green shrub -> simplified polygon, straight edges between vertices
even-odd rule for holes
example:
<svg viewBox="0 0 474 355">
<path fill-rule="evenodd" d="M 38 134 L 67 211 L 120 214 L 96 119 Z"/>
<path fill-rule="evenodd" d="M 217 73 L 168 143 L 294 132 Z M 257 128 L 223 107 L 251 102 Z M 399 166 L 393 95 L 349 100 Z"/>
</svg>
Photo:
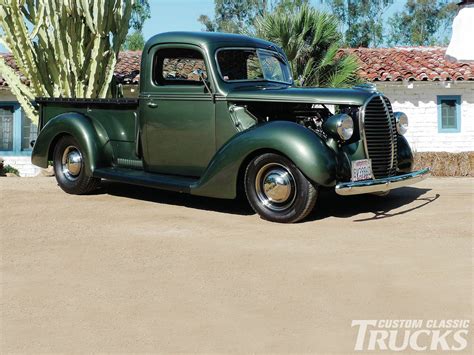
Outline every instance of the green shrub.
<svg viewBox="0 0 474 355">
<path fill-rule="evenodd" d="M 6 175 L 8 173 L 14 174 L 15 175 L 20 176 L 20 175 L 19 171 L 15 168 L 9 165 L 5 165 L 2 169 L 1 171 L 1 175 Z"/>
</svg>

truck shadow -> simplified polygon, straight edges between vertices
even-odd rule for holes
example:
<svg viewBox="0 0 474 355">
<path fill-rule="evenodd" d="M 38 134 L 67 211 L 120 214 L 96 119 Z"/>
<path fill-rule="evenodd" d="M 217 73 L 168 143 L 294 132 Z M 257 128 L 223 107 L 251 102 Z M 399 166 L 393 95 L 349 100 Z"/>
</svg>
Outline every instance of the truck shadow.
<svg viewBox="0 0 474 355">
<path fill-rule="evenodd" d="M 333 190 L 325 190 L 321 191 L 318 201 L 320 208 L 316 208 L 314 212 L 309 216 L 308 221 L 315 221 L 329 217 L 350 218 L 365 213 L 370 213 L 374 215 L 368 217 L 354 220 L 354 222 L 361 222 L 382 219 L 402 215 L 424 207 L 438 199 L 440 195 L 425 196 L 431 189 L 418 188 L 414 187 L 404 187 L 391 191 L 389 195 L 384 197 L 370 194 L 343 197 L 338 195 Z M 402 210 L 394 211 L 398 209 Z"/>
<path fill-rule="evenodd" d="M 424 207 L 438 199 L 440 195 L 425 196 L 431 189 L 404 187 L 391 192 L 389 196 L 383 197 L 372 195 L 361 195 L 344 197 L 337 195 L 332 189 L 321 190 L 315 209 L 304 222 L 317 221 L 328 217 L 349 218 L 366 213 L 374 214 L 369 217 L 354 220 L 354 222 L 360 222 L 387 218 L 405 214 Z M 163 204 L 180 206 L 223 213 L 239 215 L 254 215 L 255 213 L 245 199 L 226 200 L 196 196 L 132 185 L 108 181 L 102 181 L 102 188 L 96 193 L 105 194 Z"/>
<path fill-rule="evenodd" d="M 253 215 L 255 213 L 247 202 L 243 199 L 231 200 L 227 200 L 204 197 L 164 190 L 150 188 L 134 185 L 124 184 L 116 182 L 102 180 L 101 187 L 97 193 L 102 194 L 106 193 L 110 195 L 170 205 L 181 206 L 191 208 L 223 213 L 241 215 Z"/>
</svg>

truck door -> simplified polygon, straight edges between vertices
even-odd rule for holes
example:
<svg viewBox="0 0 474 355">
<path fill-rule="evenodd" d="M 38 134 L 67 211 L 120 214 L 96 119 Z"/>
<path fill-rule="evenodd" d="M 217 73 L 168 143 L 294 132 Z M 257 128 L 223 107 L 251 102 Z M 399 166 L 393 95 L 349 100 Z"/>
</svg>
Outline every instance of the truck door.
<svg viewBox="0 0 474 355">
<path fill-rule="evenodd" d="M 212 97 L 195 71 L 200 69 L 204 78 L 207 79 L 207 66 L 202 51 L 197 46 L 170 45 L 153 48 L 149 53 L 154 57 L 150 66 L 152 83 L 147 83 L 148 90 L 140 95 L 140 112 L 144 137 L 144 158 L 145 168 L 149 171 L 158 173 L 200 177 L 215 153 L 215 105 Z M 142 73 L 142 80 L 151 80 L 146 77 L 146 73 Z"/>
</svg>

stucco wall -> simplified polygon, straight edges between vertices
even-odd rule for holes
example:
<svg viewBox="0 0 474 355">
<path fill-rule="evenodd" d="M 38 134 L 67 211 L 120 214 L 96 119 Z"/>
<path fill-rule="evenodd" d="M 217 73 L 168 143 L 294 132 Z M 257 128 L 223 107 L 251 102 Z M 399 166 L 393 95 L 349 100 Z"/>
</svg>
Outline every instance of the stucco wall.
<svg viewBox="0 0 474 355">
<path fill-rule="evenodd" d="M 474 82 L 454 82 L 450 83 L 434 82 L 386 82 L 376 83 L 377 89 L 385 94 L 391 101 L 395 111 L 403 111 L 408 115 L 410 127 L 406 136 L 413 149 L 420 152 L 433 151 L 459 152 L 466 151 L 474 151 Z M 438 112 L 437 95 L 447 96 L 454 95 L 461 95 L 461 122 L 460 133 L 440 133 L 438 127 Z"/>
<path fill-rule="evenodd" d="M 4 166 L 9 165 L 15 168 L 19 171 L 21 177 L 32 177 L 37 175 L 41 172 L 41 168 L 34 166 L 31 162 L 31 156 L 4 156 L 0 158 L 4 160 Z"/>
<path fill-rule="evenodd" d="M 0 102 L 4 102 L 17 101 L 16 97 L 13 95 L 8 87 L 0 87 Z"/>
</svg>

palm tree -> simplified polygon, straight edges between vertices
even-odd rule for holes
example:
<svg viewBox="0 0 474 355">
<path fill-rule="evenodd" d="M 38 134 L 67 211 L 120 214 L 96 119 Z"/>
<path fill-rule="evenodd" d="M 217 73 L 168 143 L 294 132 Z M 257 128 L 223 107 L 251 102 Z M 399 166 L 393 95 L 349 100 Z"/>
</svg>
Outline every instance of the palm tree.
<svg viewBox="0 0 474 355">
<path fill-rule="evenodd" d="M 343 53 L 339 51 L 342 40 L 342 36 L 338 29 L 339 24 L 337 18 L 333 15 L 319 11 L 307 5 L 295 8 L 281 8 L 256 19 L 254 36 L 279 44 L 284 50 L 292 67 L 293 76 L 297 85 L 304 86 L 337 87 L 351 86 L 361 81 L 357 74 L 358 66 L 357 59 L 352 55 Z"/>
</svg>

